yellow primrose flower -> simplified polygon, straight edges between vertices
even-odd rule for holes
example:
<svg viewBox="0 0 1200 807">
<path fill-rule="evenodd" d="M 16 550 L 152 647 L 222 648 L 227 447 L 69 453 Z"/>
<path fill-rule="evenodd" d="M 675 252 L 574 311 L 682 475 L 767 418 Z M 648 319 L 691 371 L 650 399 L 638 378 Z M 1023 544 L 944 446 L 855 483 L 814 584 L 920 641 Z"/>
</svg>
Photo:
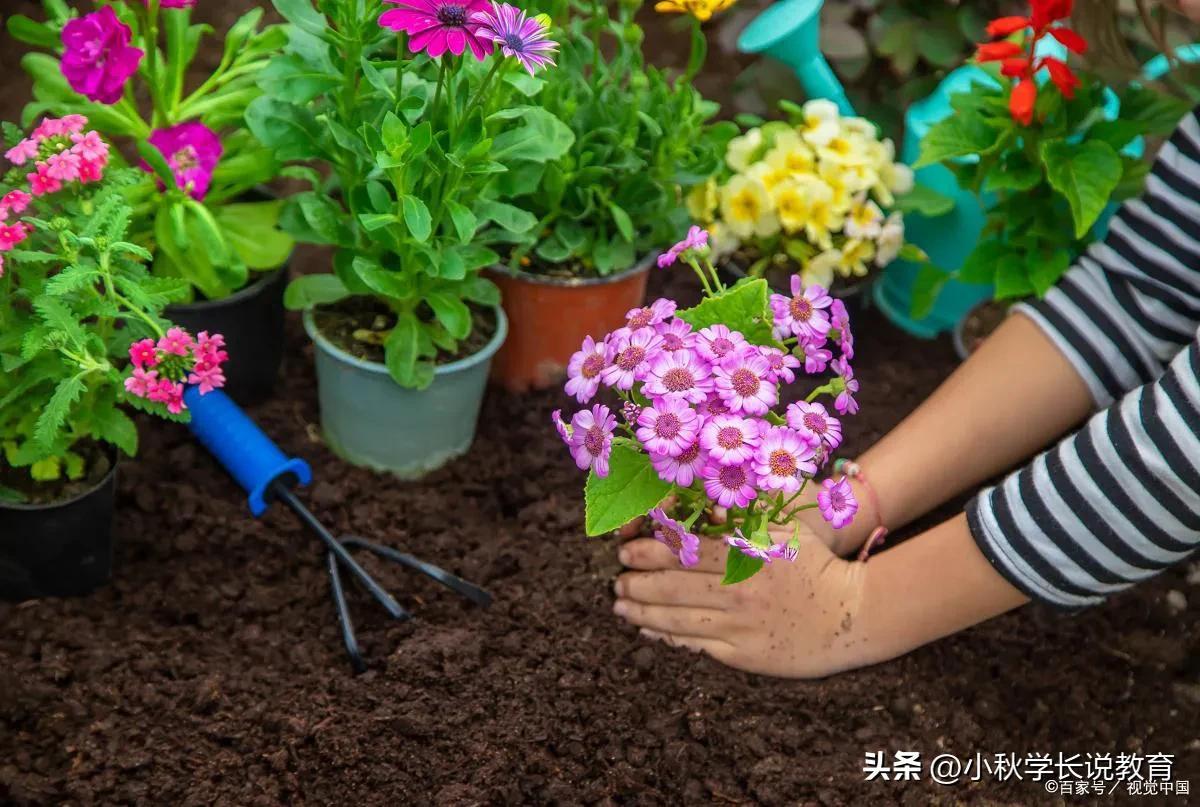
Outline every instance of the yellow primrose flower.
<svg viewBox="0 0 1200 807">
<path fill-rule="evenodd" d="M 803 183 L 803 191 L 807 196 L 808 209 L 804 224 L 805 232 L 810 242 L 823 249 L 829 249 L 832 243 L 832 234 L 840 230 L 843 222 L 844 214 L 834 206 L 834 193 L 828 184 L 814 177 Z"/>
<path fill-rule="evenodd" d="M 666 13 L 683 13 L 690 14 L 703 23 L 707 21 L 715 14 L 722 12 L 735 4 L 738 0 L 661 0 L 655 4 L 655 11 Z"/>
<path fill-rule="evenodd" d="M 839 132 L 824 145 L 817 148 L 818 155 L 824 161 L 834 162 L 846 165 L 853 165 L 868 164 L 874 161 L 870 148 L 870 142 L 859 135 Z"/>
<path fill-rule="evenodd" d="M 821 253 L 808 261 L 803 267 L 800 274 L 803 286 L 818 285 L 828 289 L 832 284 L 834 277 L 834 270 L 841 260 L 841 252 L 835 248 Z"/>
<path fill-rule="evenodd" d="M 805 191 L 804 183 L 795 178 L 789 178 L 777 184 L 772 194 L 776 212 L 783 229 L 789 234 L 797 232 L 803 228 L 809 216 L 809 197 Z"/>
<path fill-rule="evenodd" d="M 902 215 L 898 212 L 893 212 L 886 220 L 876 242 L 876 249 L 875 262 L 877 266 L 885 266 L 895 260 L 904 242 L 904 225 Z"/>
<path fill-rule="evenodd" d="M 708 226 L 709 238 L 708 245 L 710 249 L 711 259 L 717 260 L 734 252 L 740 244 L 740 240 L 724 222 L 718 220 Z"/>
<path fill-rule="evenodd" d="M 754 236 L 765 237 L 775 234 L 779 229 L 779 221 L 775 214 L 772 200 L 765 187 L 756 179 L 739 174 L 732 177 L 722 190 L 720 207 L 723 220 L 734 234 L 743 239 Z"/>
<path fill-rule="evenodd" d="M 763 138 L 761 129 L 755 127 L 744 134 L 730 140 L 727 146 L 726 159 L 727 164 L 735 171 L 742 172 L 746 170 L 750 164 L 753 154 L 761 147 Z"/>
<path fill-rule="evenodd" d="M 834 210 L 843 213 L 848 211 L 852 203 L 854 195 L 860 189 L 851 187 L 850 183 L 851 177 L 847 176 L 844 166 L 833 163 L 820 163 L 818 171 L 818 177 L 831 191 L 833 196 L 832 205 Z"/>
<path fill-rule="evenodd" d="M 840 130 L 838 109 L 836 103 L 823 99 L 814 99 L 805 103 L 802 108 L 802 119 L 797 128 L 800 135 L 811 145 L 817 147 L 825 146 L 831 140 L 839 134 Z"/>
<path fill-rule="evenodd" d="M 772 192 L 779 183 L 790 178 L 792 172 L 785 168 L 773 166 L 765 161 L 761 161 L 751 165 L 745 174 L 760 181 L 768 192 Z"/>
<path fill-rule="evenodd" d="M 875 257 L 876 246 L 872 241 L 863 239 L 850 239 L 842 246 L 839 260 L 835 268 L 838 273 L 844 277 L 854 276 L 859 277 L 865 276 L 868 272 L 867 264 Z"/>
<path fill-rule="evenodd" d="M 774 144 L 764 157 L 763 161 L 772 167 L 793 174 L 811 174 L 815 172 L 816 164 L 815 155 L 810 147 L 806 145 L 798 134 L 790 130 L 780 133 L 775 139 Z"/>
<path fill-rule="evenodd" d="M 877 130 L 874 124 L 862 117 L 847 117 L 841 119 L 841 132 L 845 135 L 853 135 L 873 142 L 877 136 Z"/>
<path fill-rule="evenodd" d="M 718 206 L 719 202 L 717 190 L 718 186 L 715 178 L 709 177 L 705 182 L 692 187 L 686 195 L 685 202 L 690 217 L 696 222 L 711 222 Z"/>
<path fill-rule="evenodd" d="M 884 218 L 882 210 L 862 192 L 855 199 L 847 216 L 844 228 L 846 235 L 854 239 L 874 239 L 879 235 Z"/>
</svg>

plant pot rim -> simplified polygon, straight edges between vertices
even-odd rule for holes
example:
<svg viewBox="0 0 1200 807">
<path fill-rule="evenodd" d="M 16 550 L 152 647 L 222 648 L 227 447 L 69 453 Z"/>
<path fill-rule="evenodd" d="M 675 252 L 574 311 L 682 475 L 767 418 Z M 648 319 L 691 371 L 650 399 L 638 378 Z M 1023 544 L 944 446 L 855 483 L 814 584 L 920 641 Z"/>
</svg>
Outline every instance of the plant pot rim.
<svg viewBox="0 0 1200 807">
<path fill-rule="evenodd" d="M 188 313 L 200 312 L 221 306 L 232 305 L 250 298 L 277 279 L 281 274 L 285 274 L 290 264 L 292 254 L 290 254 L 284 263 L 272 270 L 261 272 L 255 280 L 227 297 L 216 300 L 205 300 L 169 305 L 166 310 Z"/>
<path fill-rule="evenodd" d="M 317 327 L 311 306 L 303 311 L 303 324 L 310 338 L 320 349 L 333 356 L 343 363 L 365 371 L 391 377 L 385 364 L 362 359 L 351 354 L 331 342 Z M 461 359 L 442 365 L 435 366 L 435 376 L 447 375 L 466 370 L 492 357 L 499 349 L 507 335 L 508 329 L 508 321 L 501 306 L 497 305 L 492 307 L 497 319 L 496 331 L 487 344 L 478 351 Z"/>
<path fill-rule="evenodd" d="M 108 485 L 117 471 L 120 460 L 120 452 L 109 449 L 111 462 L 109 471 L 94 485 L 86 490 L 68 499 L 46 503 L 23 503 L 0 500 L 0 510 L 4 509 L 28 512 L 50 510 L 69 506 L 93 495 L 98 491 Z"/>
<path fill-rule="evenodd" d="M 490 271 L 532 284 L 565 287 L 584 287 L 611 284 L 648 271 L 654 264 L 657 256 L 648 254 L 632 266 L 615 274 L 597 277 L 560 277 L 537 274 L 499 264 L 490 267 Z"/>
</svg>

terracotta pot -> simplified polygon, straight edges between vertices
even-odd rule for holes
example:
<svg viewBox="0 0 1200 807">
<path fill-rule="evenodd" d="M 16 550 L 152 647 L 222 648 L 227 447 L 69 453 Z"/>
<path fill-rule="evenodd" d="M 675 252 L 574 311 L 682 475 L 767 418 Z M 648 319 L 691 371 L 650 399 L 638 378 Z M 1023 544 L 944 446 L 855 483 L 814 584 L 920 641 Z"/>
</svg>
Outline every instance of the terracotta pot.
<svg viewBox="0 0 1200 807">
<path fill-rule="evenodd" d="M 644 303 L 648 271 L 655 261 L 651 255 L 624 272 L 604 278 L 556 278 L 495 267 L 486 273 L 501 289 L 503 307 L 509 319 L 509 336 L 492 363 L 492 378 L 511 391 L 548 388 L 561 380 L 571 355 L 578 350 L 585 336 L 598 338 L 623 325 L 627 311 Z"/>
</svg>

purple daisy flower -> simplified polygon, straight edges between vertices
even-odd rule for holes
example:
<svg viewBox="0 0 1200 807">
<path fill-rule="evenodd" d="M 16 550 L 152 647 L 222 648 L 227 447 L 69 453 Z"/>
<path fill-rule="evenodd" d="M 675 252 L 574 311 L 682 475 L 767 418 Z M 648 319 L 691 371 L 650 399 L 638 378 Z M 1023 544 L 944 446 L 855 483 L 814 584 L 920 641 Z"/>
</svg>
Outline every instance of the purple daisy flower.
<svg viewBox="0 0 1200 807">
<path fill-rule="evenodd" d="M 651 463 L 659 477 L 664 481 L 686 487 L 690 487 L 694 481 L 701 473 L 708 462 L 708 456 L 697 439 L 676 457 L 665 454 L 651 454 Z"/>
<path fill-rule="evenodd" d="M 601 380 L 604 384 L 624 390 L 632 389 L 634 382 L 645 380 L 649 361 L 659 349 L 662 339 L 649 328 L 632 331 L 616 332 L 610 336 L 612 340 L 612 362 L 601 372 Z"/>
<path fill-rule="evenodd" d="M 836 410 L 842 415 L 858 413 L 859 405 L 853 396 L 859 391 L 860 386 L 846 357 L 842 357 L 832 362 L 831 366 L 836 374 L 842 378 L 844 388 L 837 396 L 834 403 Z"/>
<path fill-rule="evenodd" d="M 728 355 L 735 353 L 748 345 L 747 339 L 739 332 L 732 331 L 726 326 L 718 324 L 701 330 L 696 344 L 696 348 L 702 356 L 710 362 L 717 363 Z"/>
<path fill-rule="evenodd" d="M 637 330 L 657 325 L 664 322 L 673 315 L 677 307 L 675 302 L 661 297 L 648 306 L 631 309 L 626 313 L 627 327 L 631 330 Z"/>
<path fill-rule="evenodd" d="M 825 406 L 820 403 L 797 402 L 789 405 L 786 412 L 786 417 L 789 427 L 797 432 L 814 446 L 824 443 L 830 450 L 838 448 L 842 441 L 842 428 L 839 420 L 829 414 Z"/>
<path fill-rule="evenodd" d="M 611 455 L 613 436 L 617 423 L 616 419 L 607 406 L 596 404 L 589 410 L 577 412 L 571 421 L 570 448 L 577 465 L 582 470 L 593 469 L 598 477 L 606 477 L 609 472 L 609 459 Z"/>
<path fill-rule="evenodd" d="M 653 328 L 662 338 L 661 350 L 673 352 L 684 350 L 691 350 L 695 346 L 697 337 L 693 332 L 692 326 L 684 320 L 676 319 L 658 323 Z"/>
<path fill-rule="evenodd" d="M 778 388 L 771 378 L 769 361 L 755 349 L 745 349 L 739 353 L 728 356 L 714 368 L 715 384 L 718 393 L 732 412 L 740 412 L 751 415 L 763 415 L 778 402 Z"/>
<path fill-rule="evenodd" d="M 672 456 L 679 456 L 695 442 L 700 426 L 700 420 L 695 411 L 684 400 L 677 398 L 661 398 L 654 401 L 652 405 L 644 408 L 638 419 L 637 436 L 651 454 L 666 454 Z"/>
<path fill-rule="evenodd" d="M 491 10 L 474 14 L 471 20 L 478 25 L 477 35 L 498 44 L 504 56 L 517 59 L 531 76 L 541 69 L 556 65 L 552 57 L 559 46 L 549 36 L 549 30 L 539 19 L 527 17 L 524 11 L 509 4 L 492 2 Z"/>
<path fill-rule="evenodd" d="M 552 420 L 560 437 L 566 445 L 571 446 L 571 430 L 569 425 L 562 420 L 561 410 L 555 410 L 552 414 Z"/>
<path fill-rule="evenodd" d="M 726 536 L 725 540 L 731 546 L 748 556 L 769 563 L 777 558 L 784 557 L 789 554 L 785 544 L 776 544 L 765 547 L 760 546 L 745 538 L 740 528 L 737 528 L 734 535 Z"/>
<path fill-rule="evenodd" d="M 480 36 L 480 24 L 473 19 L 476 15 L 489 12 L 489 4 L 484 0 L 384 0 L 398 6 L 381 14 L 378 21 L 380 26 L 396 31 L 404 31 L 410 35 L 409 48 L 412 53 L 425 52 L 431 59 L 437 59 L 448 50 L 456 57 L 469 47 L 476 59 L 482 62 L 493 49 L 490 39 Z"/>
<path fill-rule="evenodd" d="M 788 428 L 772 427 L 764 435 L 754 457 L 754 469 L 759 478 L 758 485 L 764 490 L 780 491 L 789 495 L 798 491 L 801 487 L 803 475 L 814 476 L 817 471 L 817 465 L 813 460 L 815 449 L 800 434 Z"/>
<path fill-rule="evenodd" d="M 822 482 L 822 487 L 817 496 L 818 505 L 821 515 L 834 529 L 839 529 L 851 523 L 858 508 L 858 504 L 846 477 L 843 476 L 840 480 L 827 479 Z"/>
<path fill-rule="evenodd" d="M 823 310 L 832 306 L 832 299 L 824 288 L 815 284 L 805 288 L 799 276 L 794 274 L 791 279 L 791 297 L 772 293 L 770 301 L 776 325 L 802 340 L 822 340 L 830 329 L 829 314 Z"/>
<path fill-rule="evenodd" d="M 166 128 L 155 130 L 146 140 L 162 153 L 173 173 L 177 186 L 198 201 L 202 201 L 209 189 L 214 171 L 223 153 L 223 147 L 217 135 L 205 125 L 197 121 L 190 121 Z M 153 170 L 143 161 L 140 167 L 148 171 Z"/>
<path fill-rule="evenodd" d="M 566 393 L 575 397 L 579 403 L 587 403 L 597 392 L 600 382 L 600 375 L 611 359 L 612 348 L 604 342 L 598 343 L 590 336 L 586 336 L 580 350 L 576 352 L 569 361 L 567 370 L 568 380 L 565 386 Z"/>
<path fill-rule="evenodd" d="M 848 312 L 842 300 L 834 298 L 830 308 L 830 316 L 831 328 L 837 332 L 840 348 L 845 358 L 854 359 L 854 340 L 850 325 Z"/>
<path fill-rule="evenodd" d="M 642 392 L 646 395 L 656 397 L 679 398 L 693 404 L 703 403 L 713 389 L 710 366 L 696 354 L 690 351 L 678 351 L 676 352 L 660 352 L 651 359 Z"/>
<path fill-rule="evenodd" d="M 801 366 L 800 360 L 790 353 L 776 348 L 760 347 L 760 352 L 768 361 L 771 375 L 774 381 L 790 384 L 795 381 L 795 369 Z"/>
<path fill-rule="evenodd" d="M 669 548 L 679 559 L 682 565 L 686 567 L 695 566 L 699 560 L 700 538 L 692 533 L 680 522 L 668 516 L 661 507 L 649 511 L 648 516 L 655 522 L 658 528 L 654 533 L 654 537 Z"/>
<path fill-rule="evenodd" d="M 759 427 L 756 422 L 735 415 L 723 414 L 711 418 L 704 425 L 700 433 L 700 444 L 708 453 L 711 459 L 720 465 L 740 465 L 752 458 L 760 442 L 761 437 Z"/>
<path fill-rule="evenodd" d="M 832 352 L 824 348 L 825 341 L 806 340 L 803 344 L 803 349 L 805 356 L 805 371 L 810 374 L 824 373 L 833 356 Z"/>
<path fill-rule="evenodd" d="M 709 235 L 707 230 L 692 224 L 685 238 L 671 247 L 667 252 L 660 255 L 657 260 L 658 268 L 664 268 L 675 263 L 684 252 L 703 248 L 707 246 Z"/>
<path fill-rule="evenodd" d="M 735 465 L 721 465 L 717 463 L 710 463 L 704 470 L 702 474 L 706 494 L 719 505 L 725 507 L 746 507 L 757 495 L 756 485 L 757 480 L 749 464 Z"/>
</svg>

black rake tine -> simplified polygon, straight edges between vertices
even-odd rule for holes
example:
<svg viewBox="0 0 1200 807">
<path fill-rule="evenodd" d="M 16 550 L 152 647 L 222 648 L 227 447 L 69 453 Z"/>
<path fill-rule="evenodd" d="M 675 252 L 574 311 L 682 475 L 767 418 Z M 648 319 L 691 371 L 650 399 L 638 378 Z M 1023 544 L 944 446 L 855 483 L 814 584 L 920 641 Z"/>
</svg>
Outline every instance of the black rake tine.
<svg viewBox="0 0 1200 807">
<path fill-rule="evenodd" d="M 365 539 L 358 536 L 342 536 L 342 545 L 362 548 L 427 576 L 478 605 L 485 608 L 493 602 L 493 596 L 484 589 L 457 576 L 437 566 L 421 560 L 412 555 Z"/>
<path fill-rule="evenodd" d="M 327 564 L 333 597 L 344 644 L 353 670 L 356 674 L 364 672 L 366 668 L 355 634 L 338 567 L 338 557 L 331 551 L 327 551 Z"/>
</svg>

